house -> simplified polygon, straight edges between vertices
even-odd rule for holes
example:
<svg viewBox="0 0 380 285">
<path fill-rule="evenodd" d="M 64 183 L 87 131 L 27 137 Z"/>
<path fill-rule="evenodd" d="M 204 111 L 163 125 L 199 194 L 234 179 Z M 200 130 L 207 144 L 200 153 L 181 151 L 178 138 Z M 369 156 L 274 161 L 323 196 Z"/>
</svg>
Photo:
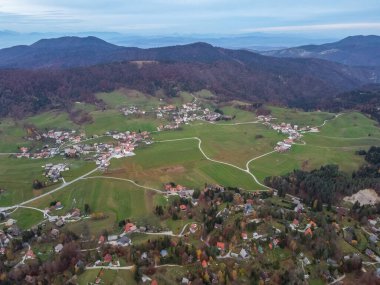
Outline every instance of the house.
<svg viewBox="0 0 380 285">
<path fill-rule="evenodd" d="M 34 253 L 30 248 L 26 253 L 25 256 L 26 259 L 35 259 L 36 257 Z"/>
<path fill-rule="evenodd" d="M 108 238 L 109 243 L 110 242 L 115 241 L 119 238 L 118 237 L 117 235 L 109 235 Z"/>
<path fill-rule="evenodd" d="M 194 234 L 197 230 L 198 229 L 198 225 L 194 223 L 192 224 L 191 224 L 190 228 L 190 232 Z"/>
<path fill-rule="evenodd" d="M 25 279 L 24 279 L 26 283 L 31 284 L 35 284 L 36 282 L 36 278 L 35 276 L 27 275 L 26 275 Z"/>
<path fill-rule="evenodd" d="M 161 257 L 165 258 L 166 257 L 168 256 L 168 251 L 165 249 L 161 250 L 160 253 Z"/>
<path fill-rule="evenodd" d="M 135 231 L 137 228 L 133 223 L 127 223 L 125 226 L 125 233 L 127 233 Z"/>
<path fill-rule="evenodd" d="M 242 257 L 244 259 L 248 258 L 249 256 L 249 255 L 245 249 L 243 248 L 242 248 L 239 254 L 241 258 Z"/>
<path fill-rule="evenodd" d="M 253 209 L 252 205 L 247 203 L 247 204 L 244 205 L 244 215 L 249 215 L 253 213 Z"/>
<path fill-rule="evenodd" d="M 50 234 L 53 238 L 57 238 L 58 237 L 60 233 L 59 230 L 54 228 L 54 229 L 51 230 Z"/>
<path fill-rule="evenodd" d="M 148 256 L 147 252 L 143 252 L 141 255 L 141 259 L 144 260 L 145 260 L 149 257 Z"/>
<path fill-rule="evenodd" d="M 225 244 L 222 242 L 217 242 L 216 246 L 219 250 L 224 251 L 225 249 Z"/>
<path fill-rule="evenodd" d="M 125 236 L 121 237 L 121 238 L 117 240 L 117 244 L 121 246 L 128 246 L 132 244 L 131 240 L 126 236 Z"/>
<path fill-rule="evenodd" d="M 187 206 L 183 204 L 180 205 L 180 210 L 182 211 L 186 211 L 187 210 Z"/>
<path fill-rule="evenodd" d="M 62 251 L 63 247 L 63 245 L 61 244 L 57 244 L 59 245 L 56 245 L 54 249 L 56 253 L 60 253 Z"/>
<path fill-rule="evenodd" d="M 258 239 L 262 238 L 263 236 L 264 235 L 260 235 L 256 232 L 254 232 L 253 235 L 253 239 L 257 240 Z"/>
<path fill-rule="evenodd" d="M 112 261 L 112 256 L 109 254 L 107 254 L 103 257 L 104 263 L 111 263 Z"/>
<path fill-rule="evenodd" d="M 99 237 L 98 244 L 103 244 L 105 241 L 105 237 L 106 236 L 102 235 Z"/>
<path fill-rule="evenodd" d="M 202 262 L 202 266 L 203 268 L 207 268 L 208 264 L 206 260 L 203 260 Z"/>
<path fill-rule="evenodd" d="M 310 235 L 312 238 L 313 234 L 312 231 L 310 227 L 309 227 L 305 230 L 304 234 L 305 236 Z"/>
<path fill-rule="evenodd" d="M 8 227 L 10 227 L 14 225 L 17 221 L 13 219 L 9 219 L 5 222 L 5 226 Z"/>
<path fill-rule="evenodd" d="M 60 219 L 55 223 L 57 227 L 62 227 L 64 225 L 64 221 L 61 219 Z"/>
</svg>

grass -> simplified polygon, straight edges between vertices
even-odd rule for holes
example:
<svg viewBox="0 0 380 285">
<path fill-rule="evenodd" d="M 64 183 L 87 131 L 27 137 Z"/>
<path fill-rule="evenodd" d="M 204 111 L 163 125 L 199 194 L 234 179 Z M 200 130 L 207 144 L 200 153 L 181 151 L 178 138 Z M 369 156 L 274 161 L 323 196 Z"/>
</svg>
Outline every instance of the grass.
<svg viewBox="0 0 380 285">
<path fill-rule="evenodd" d="M 58 159 L 38 160 L 24 159 L 20 159 L 5 157 L 0 157 L 0 185 L 7 191 L 0 195 L 0 206 L 8 206 L 27 200 L 44 192 L 41 190 L 37 191 L 32 189 L 32 184 L 34 179 L 38 179 L 45 182 L 46 178 L 42 175 L 44 170 L 40 167 L 47 163 L 54 163 L 59 161 Z M 45 192 L 48 189 L 44 189 Z"/>
<path fill-rule="evenodd" d="M 38 128 L 39 129 L 76 129 L 79 127 L 71 121 L 67 113 L 63 112 L 55 111 L 49 111 L 51 112 L 46 112 L 41 114 L 30 117 L 24 120 L 25 123 L 31 124 Z"/>
<path fill-rule="evenodd" d="M 286 174 L 294 169 L 312 170 L 326 164 L 335 164 L 339 165 L 340 169 L 348 173 L 352 172 L 365 162 L 362 156 L 355 155 L 355 151 L 361 149 L 367 150 L 371 145 L 378 145 L 380 138 L 380 131 L 376 126 L 375 122 L 361 114 L 355 113 L 348 113 L 328 122 L 321 129 L 321 133 L 315 133 L 305 134 L 304 139 L 306 146 L 296 145 L 287 153 L 275 153 L 257 160 L 250 165 L 250 169 L 255 173 L 260 180 L 263 180 L 266 176 Z M 367 136 L 370 132 L 371 136 Z"/>
<path fill-rule="evenodd" d="M 16 122 L 10 119 L 0 120 L 0 152 L 7 153 L 12 152 L 18 152 L 18 147 L 25 146 L 29 147 L 33 144 L 30 142 L 26 142 L 22 137 L 26 135 L 26 132 L 23 127 L 21 122 Z"/>
<path fill-rule="evenodd" d="M 131 285 L 137 284 L 134 279 L 133 276 L 133 271 L 127 270 L 106 270 L 102 271 L 104 272 L 101 278 L 103 282 L 102 284 L 111 284 L 118 285 L 118 284 L 122 285 L 126 284 Z M 95 283 L 95 280 L 100 270 L 88 270 L 83 273 L 79 275 L 78 282 L 78 284 L 82 285 L 86 285 L 90 283 L 92 284 Z"/>
<path fill-rule="evenodd" d="M 294 109 L 276 107 L 272 106 L 267 107 L 272 111 L 271 115 L 276 118 L 276 122 L 280 123 L 283 122 L 290 123 L 293 125 L 295 124 L 301 127 L 310 126 L 317 126 L 323 124 L 324 120 L 330 119 L 334 117 L 334 114 L 325 112 L 305 112 Z"/>
<path fill-rule="evenodd" d="M 206 123 L 195 123 L 192 125 L 185 125 L 180 131 L 167 131 L 157 133 L 153 135 L 155 140 L 161 140 L 176 139 L 190 137 L 199 137 L 202 141 L 202 148 L 209 157 L 218 160 L 231 163 L 244 168 L 247 161 L 254 157 L 258 156 L 271 151 L 277 142 L 286 137 L 271 130 L 263 125 L 259 124 L 229 125 L 217 125 Z"/>
<path fill-rule="evenodd" d="M 144 108 L 149 109 L 156 107 L 160 104 L 160 100 L 156 97 L 150 96 L 135 90 L 129 90 L 123 89 L 112 92 L 108 93 L 100 93 L 96 94 L 97 99 L 101 99 L 106 103 L 109 108 L 115 109 L 123 107 L 132 105 Z"/>
<path fill-rule="evenodd" d="M 354 150 L 346 149 L 324 148 L 309 145 L 303 146 L 295 145 L 289 152 L 283 153 L 273 153 L 269 155 L 252 162 L 250 166 L 251 171 L 256 175 L 259 180 L 263 180 L 265 177 L 270 176 L 283 175 L 292 171 L 295 169 L 302 169 L 306 171 L 312 170 L 326 164 L 338 164 L 341 170 L 348 172 L 350 172 L 356 169 L 364 162 L 362 157 L 355 155 Z"/>
<path fill-rule="evenodd" d="M 145 202 L 145 191 L 127 182 L 105 179 L 94 179 L 82 180 L 61 190 L 31 203 L 31 205 L 42 209 L 48 206 L 51 201 L 60 201 L 66 207 L 62 210 L 63 212 L 73 207 L 80 208 L 83 212 L 85 204 L 88 204 L 93 212 L 104 212 L 106 215 L 114 217 L 113 221 L 119 221 L 128 218 L 136 220 L 146 217 L 150 217 L 152 210 L 147 208 Z"/>
<path fill-rule="evenodd" d="M 220 183 L 227 186 L 236 186 L 252 190 L 257 189 L 261 189 L 248 174 L 232 167 L 209 161 L 203 157 L 198 148 L 198 142 L 194 140 L 181 141 L 161 143 L 156 143 L 150 146 L 138 149 L 134 157 L 112 161 L 109 171 L 109 175 L 112 176 L 131 179 L 142 185 L 153 187 L 157 189 L 162 189 L 162 184 L 168 182 L 173 181 L 179 184 L 194 188 L 202 187 L 205 182 L 212 183 Z"/>
<path fill-rule="evenodd" d="M 43 207 L 44 201 L 59 200 L 68 208 L 72 205 L 81 209 L 83 209 L 86 203 L 90 205 L 92 211 L 96 212 L 101 211 L 107 213 L 115 213 L 117 219 L 132 218 L 139 216 L 144 216 L 149 211 L 145 208 L 144 199 L 145 192 L 141 189 L 137 189 L 129 183 L 115 180 L 89 179 L 76 183 L 75 186 L 70 185 L 64 190 L 52 194 L 39 200 L 37 203 Z M 77 203 L 72 203 L 74 198 Z"/>
<path fill-rule="evenodd" d="M 8 157 L 0 156 L 0 187 L 6 189 L 6 192 L 0 195 L 0 206 L 9 206 L 32 198 L 57 187 L 59 184 L 52 185 L 41 190 L 33 190 L 32 187 L 33 180 L 37 179 L 41 181 L 45 181 L 48 179 L 42 175 L 44 170 L 41 166 L 42 166 L 48 163 L 60 163 L 64 162 L 69 164 L 71 170 L 63 173 L 63 177 L 67 180 L 67 182 L 95 168 L 95 164 L 92 162 L 86 162 L 82 160 L 64 160 L 60 157 L 48 159 L 19 159 L 12 157 Z"/>
<path fill-rule="evenodd" d="M 28 229 L 32 226 L 38 224 L 43 218 L 43 214 L 40 212 L 35 210 L 22 208 L 18 208 L 15 212 L 11 214 L 10 218 L 17 220 L 17 224 L 20 228 L 24 229 Z"/>
<path fill-rule="evenodd" d="M 137 130 L 146 131 L 152 131 L 156 130 L 158 125 L 162 124 L 162 121 L 152 117 L 148 115 L 140 118 L 131 117 L 127 117 L 123 115 L 120 111 L 116 110 L 107 110 L 103 111 L 98 111 L 90 112 L 93 118 L 93 122 L 85 125 L 83 127 L 88 137 L 95 134 L 99 135 L 111 130 L 124 131 L 139 131 Z"/>
</svg>

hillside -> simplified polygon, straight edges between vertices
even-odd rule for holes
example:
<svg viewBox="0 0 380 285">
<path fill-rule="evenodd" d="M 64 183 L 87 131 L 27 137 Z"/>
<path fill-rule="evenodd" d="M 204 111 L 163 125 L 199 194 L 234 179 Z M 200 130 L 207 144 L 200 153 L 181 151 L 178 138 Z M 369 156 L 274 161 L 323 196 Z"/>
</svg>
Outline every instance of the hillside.
<svg viewBox="0 0 380 285">
<path fill-rule="evenodd" d="M 262 52 L 264 55 L 280 57 L 301 58 L 317 58 L 332 61 L 351 66 L 380 66 L 380 36 L 351 36 L 337 42 L 330 43 L 319 45 L 308 45 L 291 48 L 286 49 Z"/>
<path fill-rule="evenodd" d="M 81 38 L 68 37 L 59 39 L 41 40 L 30 46 L 20 46 L 0 51 L 0 66 L 9 68 L 0 72 L 0 98 L 1 106 L 7 106 L 0 109 L 0 116 L 16 116 L 20 117 L 53 108 L 69 109 L 71 104 L 76 101 L 95 102 L 94 92 L 111 91 L 124 87 L 131 88 L 153 95 L 162 90 L 168 96 L 175 96 L 181 90 L 193 92 L 206 88 L 217 95 L 220 100 L 243 99 L 249 101 L 257 101 L 281 104 L 315 110 L 321 99 L 354 89 L 364 84 L 377 82 L 379 71 L 375 69 L 350 67 L 335 63 L 312 59 L 296 59 L 268 57 L 242 50 L 232 50 L 215 47 L 205 43 L 196 43 L 188 45 L 149 49 L 128 48 L 116 46 L 93 37 Z"/>
</svg>

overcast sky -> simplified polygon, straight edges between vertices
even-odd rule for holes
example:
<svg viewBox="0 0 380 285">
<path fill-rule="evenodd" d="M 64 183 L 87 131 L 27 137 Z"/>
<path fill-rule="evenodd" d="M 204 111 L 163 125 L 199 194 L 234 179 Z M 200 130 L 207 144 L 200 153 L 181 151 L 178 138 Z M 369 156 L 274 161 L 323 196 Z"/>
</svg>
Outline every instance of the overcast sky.
<svg viewBox="0 0 380 285">
<path fill-rule="evenodd" d="M 63 32 L 67 33 L 95 31 L 104 32 L 115 32 L 146 35 L 183 34 L 238 34 L 250 32 L 281 33 L 303 34 L 329 36 L 337 36 L 357 34 L 380 34 L 380 0 L 0 0 L 0 30 L 11 30 L 19 32 Z"/>
</svg>

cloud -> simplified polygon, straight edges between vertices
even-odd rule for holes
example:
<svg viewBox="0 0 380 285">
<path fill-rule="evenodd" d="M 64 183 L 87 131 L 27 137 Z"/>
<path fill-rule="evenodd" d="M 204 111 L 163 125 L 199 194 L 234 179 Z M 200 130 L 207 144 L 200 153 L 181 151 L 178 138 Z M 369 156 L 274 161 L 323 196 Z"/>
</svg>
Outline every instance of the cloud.
<svg viewBox="0 0 380 285">
<path fill-rule="evenodd" d="M 296 32 L 303 31 L 301 32 L 310 31 L 320 31 L 343 30 L 356 30 L 361 29 L 380 30 L 380 22 L 375 22 L 373 23 L 343 23 L 325 24 L 303 25 L 281 26 L 263 27 L 249 28 L 241 29 L 242 32 Z"/>
</svg>

